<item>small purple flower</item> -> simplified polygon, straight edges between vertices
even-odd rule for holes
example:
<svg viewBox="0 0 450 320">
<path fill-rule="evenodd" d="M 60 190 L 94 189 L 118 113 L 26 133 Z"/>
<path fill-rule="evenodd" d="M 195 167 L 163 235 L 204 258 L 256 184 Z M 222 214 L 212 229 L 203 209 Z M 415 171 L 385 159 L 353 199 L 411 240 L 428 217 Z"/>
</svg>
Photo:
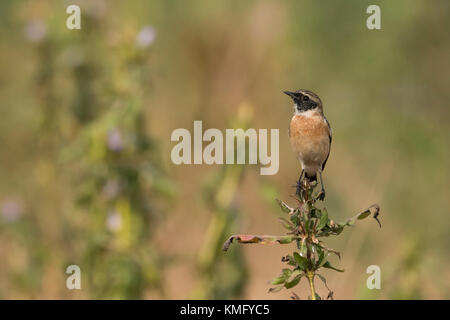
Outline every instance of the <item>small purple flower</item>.
<svg viewBox="0 0 450 320">
<path fill-rule="evenodd" d="M 110 211 L 108 214 L 107 218 L 106 225 L 109 231 L 114 232 L 115 232 L 119 231 L 122 227 L 122 218 L 119 212 L 115 211 Z"/>
<path fill-rule="evenodd" d="M 30 42 L 37 43 L 41 42 L 45 37 L 47 33 L 47 29 L 45 24 L 42 21 L 38 20 L 34 20 L 29 22 L 26 26 L 24 31 L 26 37 Z"/>
<path fill-rule="evenodd" d="M 7 201 L 2 204 L 1 209 L 2 216 L 5 221 L 6 222 L 11 223 L 16 221 L 21 217 L 22 213 L 23 212 L 21 203 L 15 201 L 9 200 L 11 201 Z"/>
<path fill-rule="evenodd" d="M 107 143 L 109 150 L 116 152 L 118 152 L 122 150 L 124 146 L 123 140 L 121 132 L 117 129 L 113 129 L 108 132 Z"/>
<path fill-rule="evenodd" d="M 146 48 L 152 44 L 155 40 L 156 36 L 156 29 L 150 26 L 144 26 L 140 31 L 137 36 L 136 41 L 138 47 L 141 48 Z"/>
</svg>

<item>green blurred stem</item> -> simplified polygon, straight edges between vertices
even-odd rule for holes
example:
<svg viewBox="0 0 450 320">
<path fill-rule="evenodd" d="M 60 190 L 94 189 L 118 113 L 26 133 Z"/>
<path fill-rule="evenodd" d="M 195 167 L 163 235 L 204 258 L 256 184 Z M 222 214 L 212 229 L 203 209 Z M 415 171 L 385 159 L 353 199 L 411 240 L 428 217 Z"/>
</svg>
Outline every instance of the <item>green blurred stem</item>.
<svg viewBox="0 0 450 320">
<path fill-rule="evenodd" d="M 314 283 L 314 272 L 312 271 L 307 271 L 307 276 L 308 278 L 311 291 L 311 298 L 312 300 L 316 300 L 315 288 Z"/>
</svg>

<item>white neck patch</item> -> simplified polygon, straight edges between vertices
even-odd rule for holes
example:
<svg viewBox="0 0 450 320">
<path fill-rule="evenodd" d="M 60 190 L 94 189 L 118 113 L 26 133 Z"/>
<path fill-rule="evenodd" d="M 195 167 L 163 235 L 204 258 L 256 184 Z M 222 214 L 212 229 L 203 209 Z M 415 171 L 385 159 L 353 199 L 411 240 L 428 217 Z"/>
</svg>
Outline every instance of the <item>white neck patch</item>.
<svg viewBox="0 0 450 320">
<path fill-rule="evenodd" d="M 298 111 L 297 104 L 294 104 L 294 115 L 301 115 L 307 117 L 311 117 L 319 115 L 318 109 L 316 106 L 316 108 L 304 111 Z"/>
</svg>

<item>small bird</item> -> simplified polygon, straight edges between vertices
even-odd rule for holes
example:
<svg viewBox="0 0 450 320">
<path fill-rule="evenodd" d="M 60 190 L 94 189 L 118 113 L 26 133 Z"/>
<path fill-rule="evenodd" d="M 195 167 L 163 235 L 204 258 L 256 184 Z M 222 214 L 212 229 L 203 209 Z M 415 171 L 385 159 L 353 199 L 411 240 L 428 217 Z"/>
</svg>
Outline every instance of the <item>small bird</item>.
<svg viewBox="0 0 450 320">
<path fill-rule="evenodd" d="M 317 173 L 320 177 L 321 187 L 321 191 L 316 198 L 323 201 L 325 197 L 325 190 L 322 177 L 322 173 L 329 156 L 332 139 L 332 133 L 330 125 L 324 115 L 320 98 L 312 91 L 300 89 L 294 92 L 288 91 L 283 92 L 291 97 L 294 102 L 294 115 L 291 120 L 289 130 L 289 135 L 292 149 L 300 162 L 302 169 L 297 185 L 296 194 L 300 194 L 302 178 L 304 174 L 309 181 L 317 181 Z"/>
</svg>

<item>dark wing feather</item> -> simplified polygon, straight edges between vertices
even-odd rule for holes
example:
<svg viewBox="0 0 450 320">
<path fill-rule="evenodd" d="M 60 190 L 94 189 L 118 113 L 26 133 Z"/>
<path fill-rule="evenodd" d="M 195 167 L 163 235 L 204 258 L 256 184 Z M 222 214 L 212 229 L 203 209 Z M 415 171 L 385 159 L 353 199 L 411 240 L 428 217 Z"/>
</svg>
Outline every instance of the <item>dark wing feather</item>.
<svg viewBox="0 0 450 320">
<path fill-rule="evenodd" d="M 329 137 L 330 147 L 326 158 L 322 165 L 322 172 L 324 169 L 326 164 L 329 157 L 330 152 L 331 148 L 332 136 L 332 132 L 330 124 L 326 118 L 324 118 L 327 125 L 329 129 Z"/>
</svg>

